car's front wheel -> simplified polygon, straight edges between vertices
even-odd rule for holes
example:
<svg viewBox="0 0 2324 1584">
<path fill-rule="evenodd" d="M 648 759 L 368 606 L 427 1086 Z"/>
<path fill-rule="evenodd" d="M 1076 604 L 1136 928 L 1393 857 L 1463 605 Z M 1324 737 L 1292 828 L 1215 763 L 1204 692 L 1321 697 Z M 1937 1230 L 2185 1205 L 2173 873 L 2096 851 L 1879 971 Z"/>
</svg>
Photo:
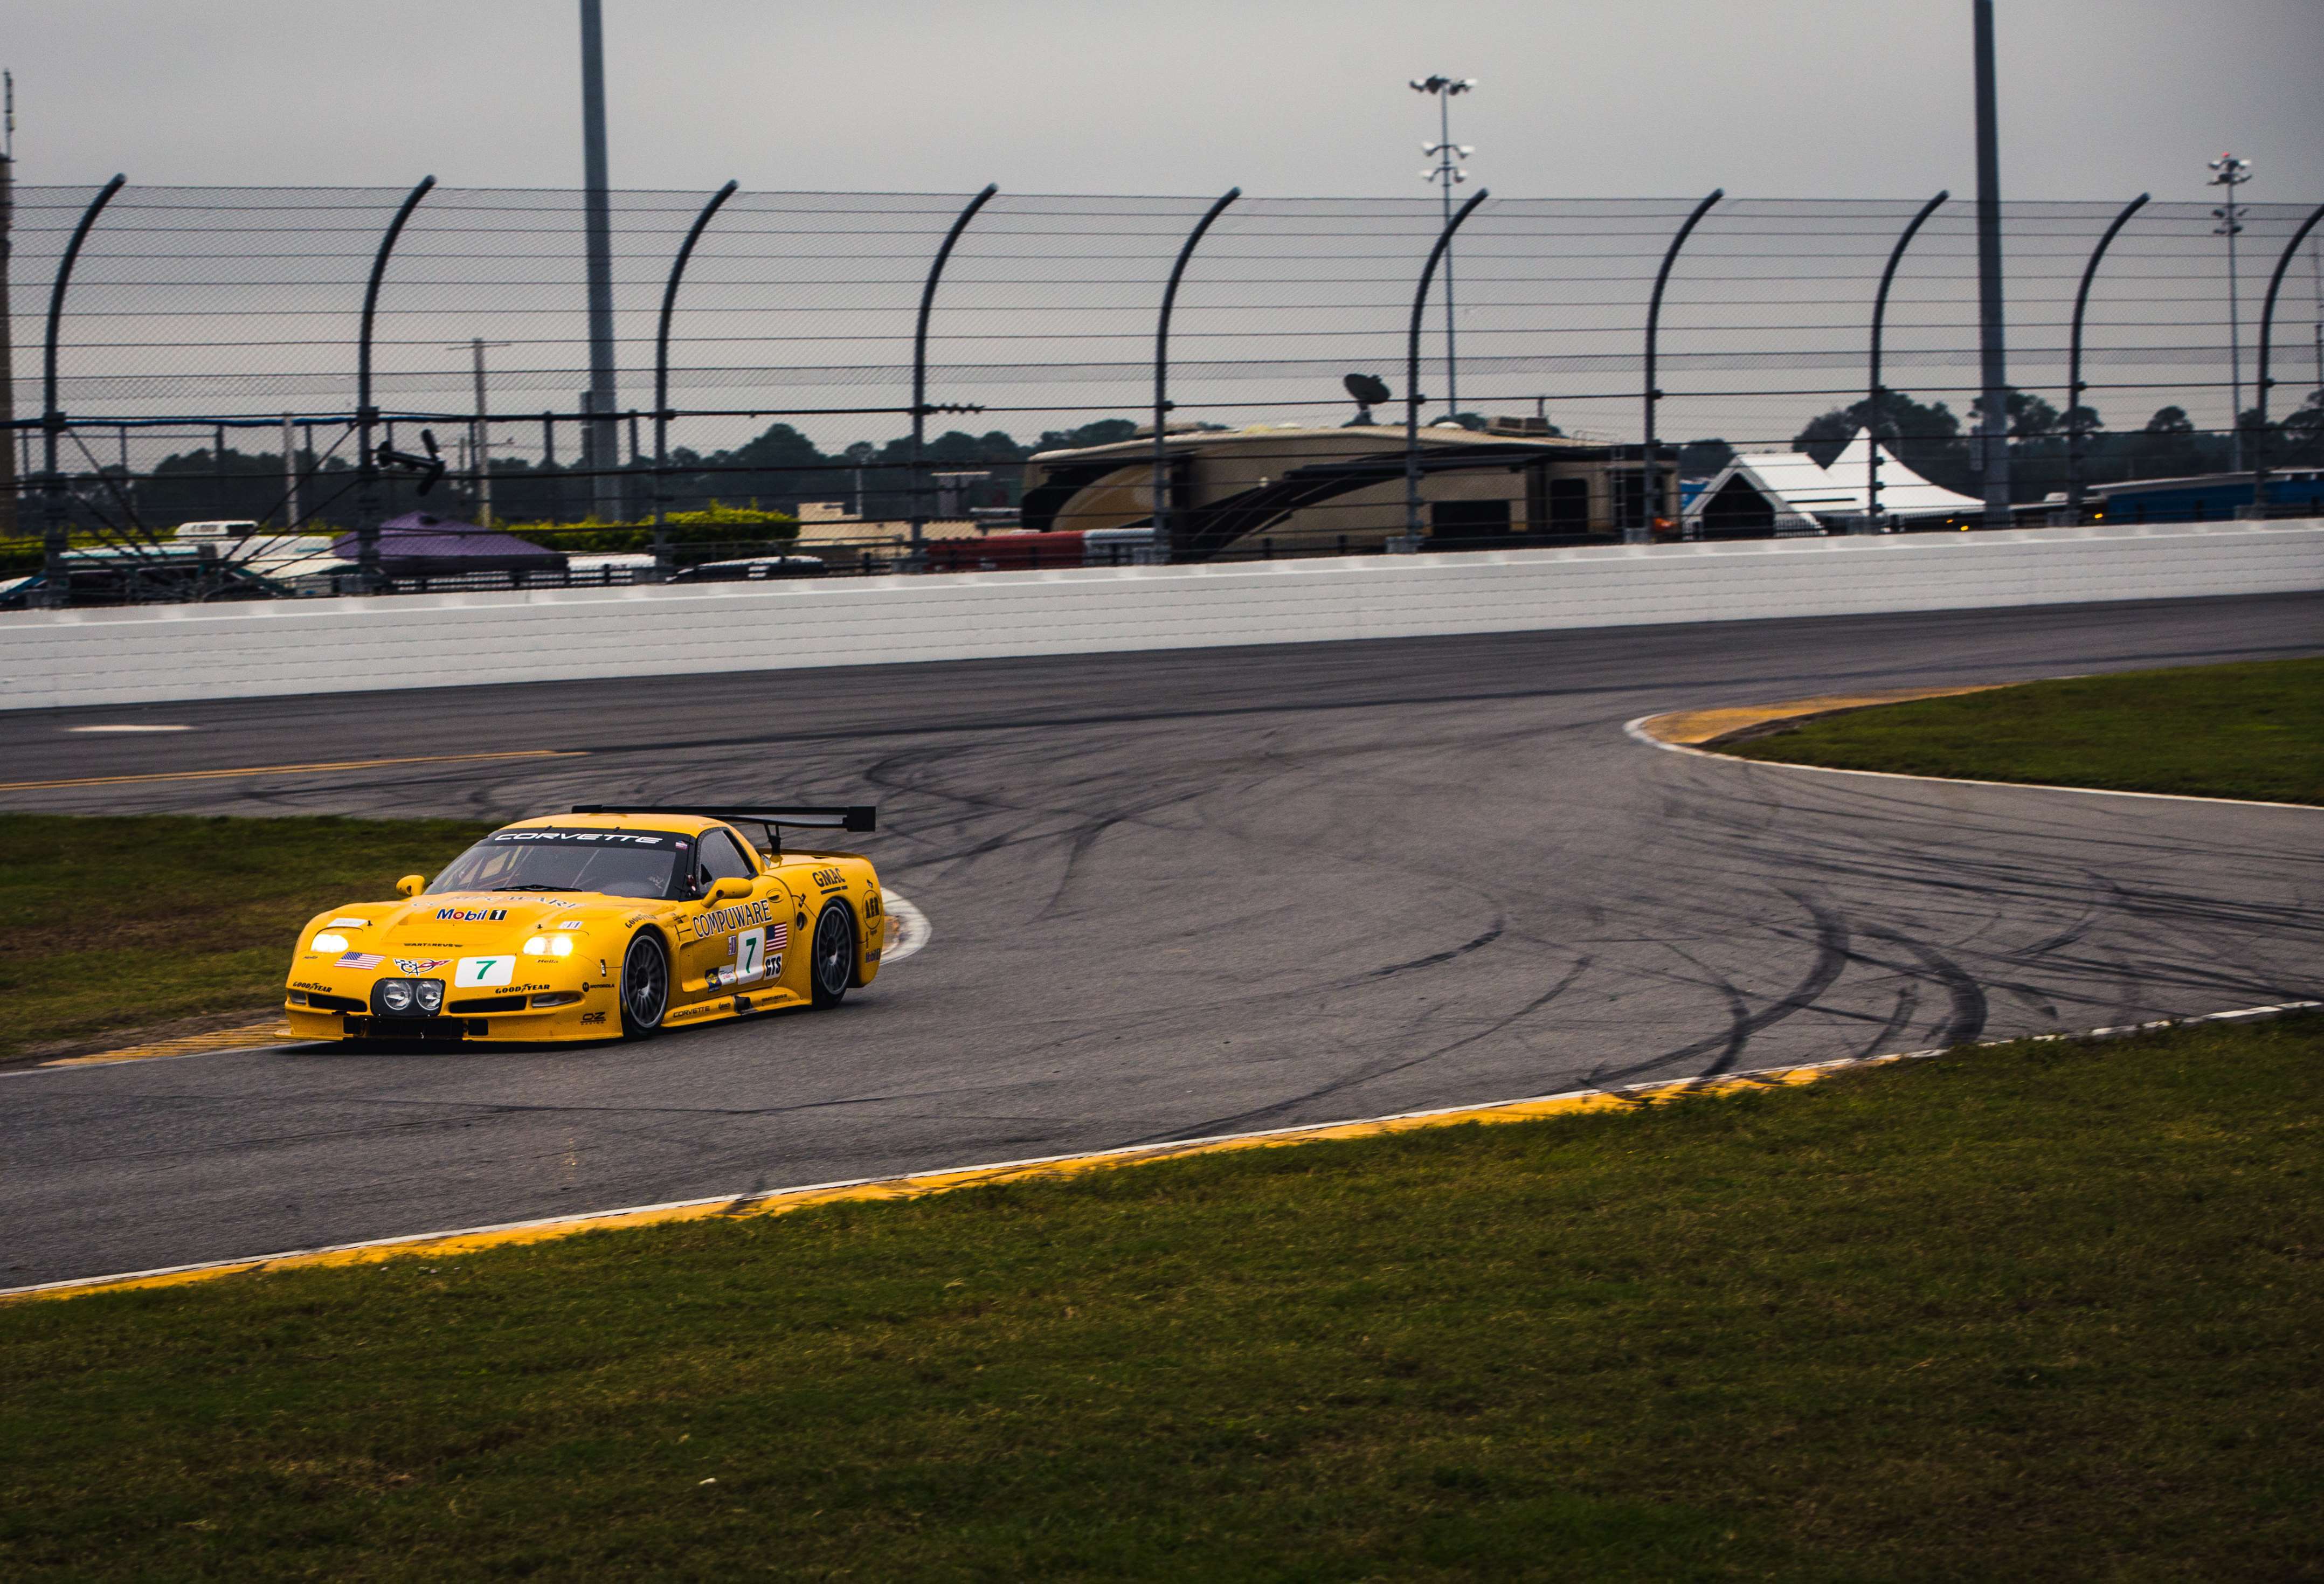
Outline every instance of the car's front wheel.
<svg viewBox="0 0 2324 1584">
<path fill-rule="evenodd" d="M 658 936 L 649 930 L 639 932 L 627 951 L 620 985 L 622 1021 L 623 1034 L 630 1038 L 647 1038 L 659 1028 L 669 1007 L 669 976 L 668 958 Z"/>
<path fill-rule="evenodd" d="M 811 945 L 811 996 L 813 1006 L 832 1007 L 842 1001 L 853 979 L 855 949 L 853 923 L 846 906 L 835 901 L 825 907 L 817 920 Z"/>
</svg>

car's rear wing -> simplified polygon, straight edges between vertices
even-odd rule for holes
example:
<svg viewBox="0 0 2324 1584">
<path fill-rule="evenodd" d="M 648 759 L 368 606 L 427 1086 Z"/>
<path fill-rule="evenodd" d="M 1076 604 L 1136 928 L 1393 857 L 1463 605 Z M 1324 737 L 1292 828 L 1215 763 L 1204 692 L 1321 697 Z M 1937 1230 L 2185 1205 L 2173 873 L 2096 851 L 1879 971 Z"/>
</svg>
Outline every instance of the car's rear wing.
<svg viewBox="0 0 2324 1584">
<path fill-rule="evenodd" d="M 598 805 L 575 805 L 571 812 L 577 815 L 673 815 L 716 819 L 732 824 L 754 822 L 768 829 L 773 847 L 779 852 L 781 827 L 840 829 L 851 832 L 871 832 L 877 829 L 876 806 L 763 806 Z"/>
</svg>

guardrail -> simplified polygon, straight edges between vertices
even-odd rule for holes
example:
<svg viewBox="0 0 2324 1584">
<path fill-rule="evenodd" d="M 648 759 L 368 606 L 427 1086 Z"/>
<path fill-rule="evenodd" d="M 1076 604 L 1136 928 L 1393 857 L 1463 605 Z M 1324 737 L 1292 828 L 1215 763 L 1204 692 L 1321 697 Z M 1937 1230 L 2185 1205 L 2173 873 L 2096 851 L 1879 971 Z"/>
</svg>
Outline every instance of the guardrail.
<svg viewBox="0 0 2324 1584">
<path fill-rule="evenodd" d="M 1284 560 L 1268 562 L 552 590 L 0 613 L 0 708 L 38 708 L 922 661 L 2239 594 L 2324 591 L 2324 518 L 2293 521 L 2135 526 Z"/>
</svg>

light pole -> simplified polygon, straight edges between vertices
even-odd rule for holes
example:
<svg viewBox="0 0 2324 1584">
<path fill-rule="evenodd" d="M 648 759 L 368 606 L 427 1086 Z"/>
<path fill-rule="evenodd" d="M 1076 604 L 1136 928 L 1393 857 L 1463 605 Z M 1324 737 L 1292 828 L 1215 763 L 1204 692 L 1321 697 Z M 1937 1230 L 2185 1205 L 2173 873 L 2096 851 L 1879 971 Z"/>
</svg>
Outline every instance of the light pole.
<svg viewBox="0 0 2324 1584">
<path fill-rule="evenodd" d="M 585 213 L 590 376 L 584 435 L 594 513 L 604 520 L 622 516 L 622 483 L 619 473 L 613 298 L 602 14 L 601 0 L 579 0 L 583 102 Z"/>
<path fill-rule="evenodd" d="M 2251 179 L 2251 163 L 2228 152 L 2208 163 L 2213 174 L 2208 184 L 2225 188 L 2225 204 L 2212 212 L 2217 224 L 2212 234 L 2227 238 L 2227 268 L 2230 304 L 2231 406 L 2230 423 L 2230 472 L 2244 470 L 2240 421 L 2241 410 L 2239 293 L 2236 274 L 2236 237 L 2244 228 L 2241 221 L 2242 207 L 2236 200 L 2236 189 Z"/>
<path fill-rule="evenodd" d="M 1466 180 L 1468 174 L 1457 162 L 1475 152 L 1472 147 L 1454 144 L 1449 137 L 1449 101 L 1452 97 L 1472 90 L 1477 85 L 1474 78 L 1453 79 L 1440 74 L 1409 81 L 1413 91 L 1436 96 L 1440 106 L 1440 139 L 1434 143 L 1424 144 L 1424 152 L 1438 161 L 1434 166 L 1421 172 L 1422 179 L 1440 186 L 1443 226 L 1449 229 L 1452 216 L 1452 193 L 1454 186 Z M 1448 246 L 1442 261 L 1447 357 L 1447 415 L 1458 418 L 1453 261 Z"/>
</svg>

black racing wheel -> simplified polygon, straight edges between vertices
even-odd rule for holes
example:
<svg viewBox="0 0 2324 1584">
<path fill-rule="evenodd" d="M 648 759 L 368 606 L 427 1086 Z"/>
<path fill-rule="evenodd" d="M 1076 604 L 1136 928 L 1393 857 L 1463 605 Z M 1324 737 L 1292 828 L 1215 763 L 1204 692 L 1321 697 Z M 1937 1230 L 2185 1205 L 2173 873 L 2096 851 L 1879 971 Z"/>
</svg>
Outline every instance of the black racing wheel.
<svg viewBox="0 0 2324 1584">
<path fill-rule="evenodd" d="M 622 1025 L 624 1035 L 633 1039 L 650 1036 L 660 1027 L 669 1006 L 670 982 L 668 958 L 658 936 L 651 930 L 641 930 L 633 939 L 626 953 L 620 984 Z"/>
<path fill-rule="evenodd" d="M 835 1006 L 843 1000 L 854 977 L 855 935 L 851 913 L 844 904 L 835 901 L 826 906 L 818 916 L 812 939 L 810 970 L 812 1004 L 818 1008 Z"/>
</svg>

